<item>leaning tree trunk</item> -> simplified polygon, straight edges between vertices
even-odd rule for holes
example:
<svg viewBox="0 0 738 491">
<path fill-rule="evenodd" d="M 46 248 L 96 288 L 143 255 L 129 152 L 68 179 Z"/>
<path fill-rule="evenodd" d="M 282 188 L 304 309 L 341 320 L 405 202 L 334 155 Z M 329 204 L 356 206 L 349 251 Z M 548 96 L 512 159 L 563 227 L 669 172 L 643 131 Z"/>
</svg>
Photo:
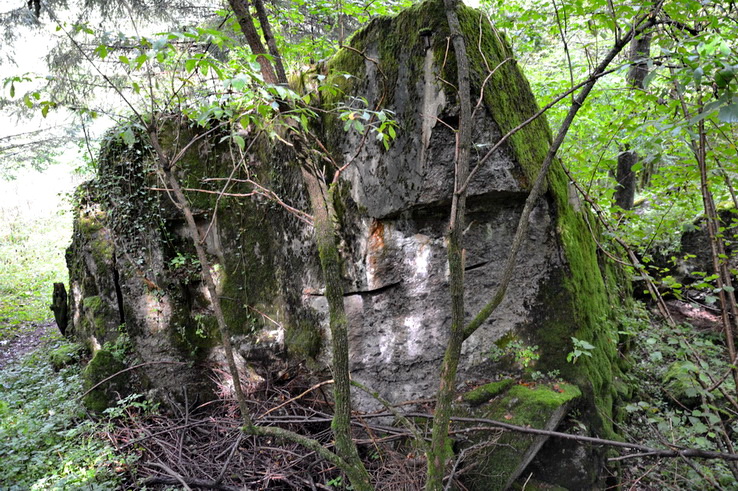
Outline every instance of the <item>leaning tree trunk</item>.
<svg viewBox="0 0 738 491">
<path fill-rule="evenodd" d="M 332 335 L 334 390 L 335 405 L 332 425 L 338 457 L 349 465 L 344 470 L 355 488 L 363 491 L 372 489 L 369 476 L 359 456 L 351 435 L 351 414 L 350 381 L 348 357 L 348 322 L 343 303 L 343 289 L 333 203 L 325 182 L 318 178 L 310 163 L 312 159 L 308 150 L 310 144 L 297 130 L 291 135 L 297 148 L 304 151 L 298 153 L 303 160 L 303 175 L 313 211 L 316 238 L 326 289 L 326 297 L 329 309 L 329 323 Z M 261 26 L 277 67 L 276 74 L 270 60 L 259 55 L 263 79 L 268 83 L 287 83 L 286 76 L 262 0 L 255 0 Z M 251 49 L 255 54 L 266 53 L 249 11 L 247 0 L 229 0 L 234 10 Z"/>
<path fill-rule="evenodd" d="M 216 319 L 224 349 L 230 373 L 233 380 L 234 390 L 245 426 L 250 427 L 252 423 L 251 417 L 241 385 L 239 373 L 234 356 L 230 336 L 230 332 L 221 307 L 220 298 L 215 285 L 209 260 L 203 246 L 204 240 L 201 236 L 188 201 L 173 171 L 176 163 L 171 161 L 162 147 L 156 126 L 156 120 L 149 124 L 148 133 L 156 158 L 157 172 L 167 188 L 171 190 L 174 203 L 184 216 L 187 226 L 187 230 L 195 249 L 201 268 L 201 276 L 206 286 L 211 299 L 211 303 Z"/>
<path fill-rule="evenodd" d="M 273 67 L 269 59 L 263 55 L 267 55 L 267 49 L 265 48 L 260 36 L 254 25 L 253 18 L 249 10 L 250 6 L 246 0 L 229 0 L 229 3 L 235 14 L 242 31 L 253 54 L 257 56 L 257 60 L 260 65 L 261 72 L 265 82 L 270 84 L 274 84 L 278 83 L 278 79 Z"/>
</svg>

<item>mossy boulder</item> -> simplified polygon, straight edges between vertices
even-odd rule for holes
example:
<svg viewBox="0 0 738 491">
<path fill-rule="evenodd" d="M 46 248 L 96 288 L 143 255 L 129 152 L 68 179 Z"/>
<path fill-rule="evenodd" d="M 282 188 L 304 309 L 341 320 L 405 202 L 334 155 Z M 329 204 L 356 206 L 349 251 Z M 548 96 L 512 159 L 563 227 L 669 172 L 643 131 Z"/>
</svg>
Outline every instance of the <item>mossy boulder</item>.
<svg viewBox="0 0 738 491">
<path fill-rule="evenodd" d="M 128 373 L 119 373 L 126 369 L 126 365 L 118 359 L 109 350 L 100 349 L 95 354 L 83 371 L 82 376 L 84 382 L 83 386 L 87 392 L 83 399 L 84 405 L 90 410 L 98 413 L 114 405 L 119 395 L 126 392 L 128 383 L 130 377 Z"/>
<path fill-rule="evenodd" d="M 78 361 L 83 347 L 74 343 L 65 343 L 60 346 L 50 351 L 48 355 L 49 361 L 51 363 L 55 370 L 59 370 L 64 367 Z"/>
</svg>

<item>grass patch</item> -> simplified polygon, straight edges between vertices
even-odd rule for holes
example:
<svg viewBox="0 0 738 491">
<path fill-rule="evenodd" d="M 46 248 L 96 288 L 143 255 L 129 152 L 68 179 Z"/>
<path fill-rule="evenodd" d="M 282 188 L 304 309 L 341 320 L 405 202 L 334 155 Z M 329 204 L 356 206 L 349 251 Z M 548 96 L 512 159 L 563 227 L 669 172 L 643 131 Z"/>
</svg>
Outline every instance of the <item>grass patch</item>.
<svg viewBox="0 0 738 491">
<path fill-rule="evenodd" d="M 75 184 L 71 169 L 64 165 L 55 165 L 43 172 L 28 170 L 23 176 L 11 181 L 0 181 L 0 340 L 11 338 L 20 331 L 30 329 L 29 323 L 51 318 L 50 305 L 54 282 L 68 282 L 64 252 L 70 241 L 72 224 L 67 196 Z"/>
<path fill-rule="evenodd" d="M 45 346 L 20 362 L 14 362 L 0 370 L 0 489 L 12 491 L 19 490 L 115 489 L 120 481 L 116 469 L 124 468 L 110 446 L 99 436 L 104 425 L 89 420 L 79 398 L 83 390 L 80 369 L 74 362 L 80 348 L 56 335 L 45 341 Z M 49 308 L 54 282 L 68 282 L 64 252 L 70 241 L 72 220 L 68 212 L 70 206 L 66 197 L 75 185 L 70 166 L 55 165 L 42 172 L 27 170 L 23 175 L 12 181 L 0 181 L 0 346 L 17 335 L 36 330 L 38 324 L 53 316 Z"/>
</svg>

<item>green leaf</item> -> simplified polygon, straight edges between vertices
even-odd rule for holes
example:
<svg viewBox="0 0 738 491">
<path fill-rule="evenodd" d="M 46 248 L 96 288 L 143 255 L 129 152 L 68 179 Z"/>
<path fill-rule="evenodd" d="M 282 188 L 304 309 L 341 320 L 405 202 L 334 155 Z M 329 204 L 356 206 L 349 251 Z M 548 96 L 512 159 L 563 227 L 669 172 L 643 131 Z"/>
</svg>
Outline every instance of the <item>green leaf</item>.
<svg viewBox="0 0 738 491">
<path fill-rule="evenodd" d="M 148 61 L 149 57 L 146 53 L 139 55 L 135 60 L 136 65 L 136 69 L 140 69 L 143 65 L 145 63 Z"/>
<path fill-rule="evenodd" d="M 656 70 L 652 70 L 651 69 L 644 79 L 643 84 L 644 89 L 648 89 L 649 86 L 653 79 L 654 79 L 658 72 Z"/>
<path fill-rule="evenodd" d="M 107 46 L 103 45 L 99 45 L 94 51 L 101 59 L 105 59 L 108 55 L 108 51 Z"/>
<path fill-rule="evenodd" d="M 239 148 L 240 150 L 244 150 L 245 148 L 245 142 L 244 138 L 239 135 L 235 134 L 231 136 L 233 140 Z"/>
<path fill-rule="evenodd" d="M 123 140 L 128 146 L 132 146 L 135 142 L 135 136 L 133 130 L 129 127 L 124 130 L 120 135 L 120 136 Z"/>
<path fill-rule="evenodd" d="M 738 102 L 733 102 L 733 103 L 725 105 L 721 107 L 718 116 L 719 120 L 726 123 L 738 123 Z"/>
</svg>

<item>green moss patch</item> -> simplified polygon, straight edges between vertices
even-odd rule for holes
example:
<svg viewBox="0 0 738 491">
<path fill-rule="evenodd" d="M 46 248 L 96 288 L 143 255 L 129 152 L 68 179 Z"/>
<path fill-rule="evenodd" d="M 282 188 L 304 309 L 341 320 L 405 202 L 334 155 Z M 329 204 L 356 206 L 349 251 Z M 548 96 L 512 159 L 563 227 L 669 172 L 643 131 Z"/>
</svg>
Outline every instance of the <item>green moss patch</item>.
<svg viewBox="0 0 738 491">
<path fill-rule="evenodd" d="M 101 412 L 115 404 L 117 393 L 124 391 L 129 379 L 128 373 L 118 374 L 127 367 L 108 350 L 101 349 L 94 356 L 82 373 L 85 390 L 89 391 L 83 398 L 84 405 L 92 411 Z M 104 380 L 116 374 L 111 380 L 98 384 Z"/>
<path fill-rule="evenodd" d="M 500 381 L 485 384 L 473 390 L 468 392 L 463 395 L 463 401 L 473 406 L 477 406 L 487 402 L 509 388 L 515 381 L 511 379 L 505 379 Z"/>
<path fill-rule="evenodd" d="M 476 416 L 506 422 L 512 424 L 542 429 L 551 429 L 563 416 L 571 403 L 583 394 L 576 385 L 562 383 L 551 386 L 537 385 L 531 387 L 522 385 L 514 385 L 503 395 L 489 404 L 472 412 Z M 468 489 L 489 491 L 506 489 L 512 478 L 518 474 L 527 463 L 531 447 L 542 443 L 542 437 L 513 432 L 502 433 L 496 445 L 476 459 L 476 466 L 464 483 Z M 469 444 L 473 444 L 489 439 L 489 435 L 483 433 Z"/>
<path fill-rule="evenodd" d="M 79 356 L 82 349 L 81 345 L 70 343 L 65 343 L 60 346 L 52 350 L 48 354 L 48 359 L 54 369 L 58 371 L 64 367 L 71 364 L 79 359 Z"/>
</svg>

